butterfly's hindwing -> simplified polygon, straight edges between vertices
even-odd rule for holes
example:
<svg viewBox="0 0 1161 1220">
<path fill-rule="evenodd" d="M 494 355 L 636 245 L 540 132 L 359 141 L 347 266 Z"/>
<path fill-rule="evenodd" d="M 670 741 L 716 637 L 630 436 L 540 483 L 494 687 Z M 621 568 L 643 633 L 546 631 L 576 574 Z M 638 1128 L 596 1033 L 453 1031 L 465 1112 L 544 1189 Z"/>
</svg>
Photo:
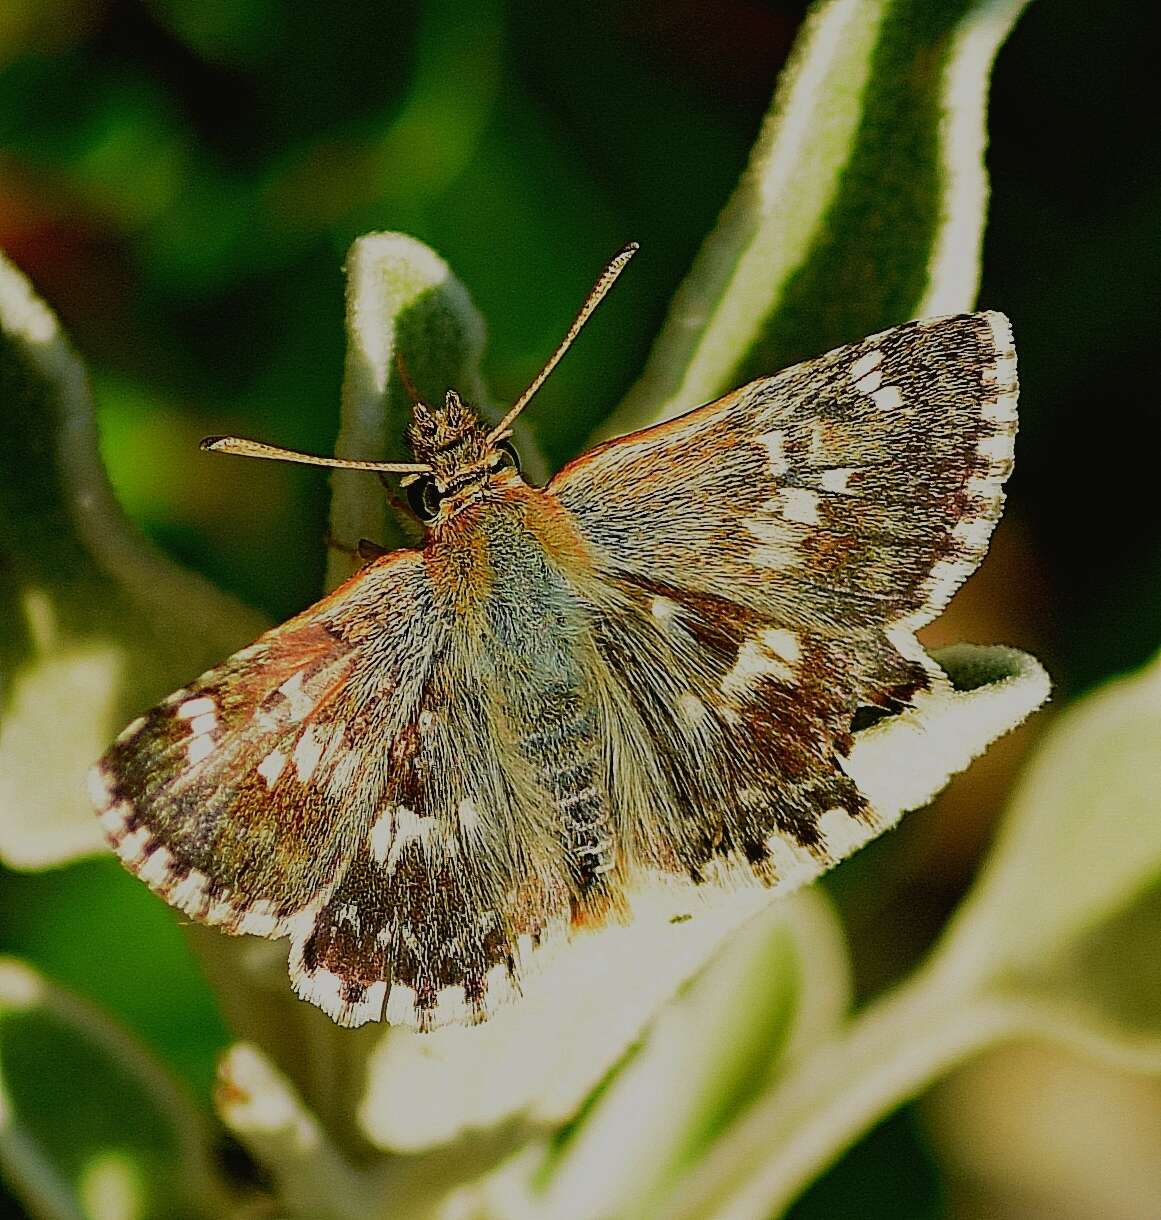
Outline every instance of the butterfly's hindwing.
<svg viewBox="0 0 1161 1220">
<path fill-rule="evenodd" d="M 719 865 L 734 866 L 735 879 L 748 875 L 769 886 L 782 880 L 785 864 L 782 842 L 824 863 L 834 862 L 823 827 L 825 818 L 872 821 L 873 813 L 839 764 L 837 755 L 850 745 L 851 682 L 832 658 L 792 632 L 774 627 L 750 610 L 703 595 L 690 595 L 670 586 L 625 584 L 615 602 L 593 611 L 595 643 L 604 663 L 603 682 L 617 687 L 628 712 L 608 724 L 615 751 L 629 748 L 654 760 L 652 788 L 640 805 L 625 803 L 632 825 L 627 839 L 636 845 L 631 872 L 668 871 L 704 883 Z"/>
<path fill-rule="evenodd" d="M 533 951 L 568 924 L 569 890 L 564 854 L 546 795 L 530 765 L 514 753 L 510 712 L 496 704 L 497 688 L 480 648 L 489 638 L 471 641 L 479 622 L 461 621 L 454 626 L 435 661 L 411 723 L 383 760 L 388 784 L 343 879 L 311 928 L 292 947 L 291 972 L 297 990 L 346 1025 L 382 1017 L 426 1028 L 451 1021 L 480 1020 L 501 1001 L 517 993 Z"/>
</svg>

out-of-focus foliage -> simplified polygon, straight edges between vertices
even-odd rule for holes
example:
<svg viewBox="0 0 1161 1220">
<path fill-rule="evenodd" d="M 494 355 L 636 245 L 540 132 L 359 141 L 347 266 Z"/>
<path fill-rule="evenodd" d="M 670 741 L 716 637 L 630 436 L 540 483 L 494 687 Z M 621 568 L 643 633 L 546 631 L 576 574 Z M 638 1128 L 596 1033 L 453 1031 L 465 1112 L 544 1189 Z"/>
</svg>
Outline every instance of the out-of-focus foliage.
<svg viewBox="0 0 1161 1220">
<path fill-rule="evenodd" d="M 802 12 L 795 4 L 512 6 L 461 3 L 293 5 L 284 0 L 18 0 L 0 12 L 0 243 L 54 305 L 89 364 L 104 459 L 127 512 L 163 549 L 272 618 L 301 608 L 322 586 L 326 488 L 319 474 L 198 456 L 200 434 L 233 430 L 320 452 L 334 447 L 344 359 L 341 261 L 355 236 L 389 227 L 421 238 L 419 278 L 441 286 L 415 329 L 361 337 L 349 297 L 343 443 L 397 449 L 402 402 L 387 365 L 397 342 L 421 385 L 442 377 L 483 396 L 476 306 L 488 324 L 483 370 L 496 402 L 512 398 L 554 345 L 596 266 L 630 236 L 645 245 L 631 272 L 528 414 L 550 464 L 571 455 L 594 428 L 664 415 L 747 376 L 917 313 L 971 306 L 986 189 L 979 162 L 990 56 L 1021 6 L 999 0 L 830 0 L 808 20 L 745 179 L 717 225 Z M 225 1060 L 216 1111 L 263 1169 L 227 1175 L 204 1154 L 211 1064 L 230 1038 L 166 910 L 103 859 L 40 875 L 0 872 L 0 949 L 21 955 L 0 976 L 0 1168 L 35 1214 L 106 1218 L 180 1214 L 154 1191 L 176 1156 L 190 1213 L 219 1216 L 273 1184 L 300 1215 L 424 1214 L 448 1190 L 496 1215 L 583 1214 L 584 1202 L 647 1214 L 770 1215 L 815 1179 L 797 1215 L 940 1213 L 935 1171 L 908 1119 L 893 1120 L 817 1181 L 845 1146 L 966 1053 L 1014 1034 L 1048 1036 L 1133 1074 L 1157 1071 L 1157 864 L 1145 832 L 1157 824 L 1156 669 L 1096 695 L 1068 715 L 1019 787 L 997 853 L 939 949 L 912 969 L 951 905 L 1007 781 L 1000 750 L 975 767 L 942 810 L 974 810 L 977 829 L 935 808 L 862 853 L 834 878 L 846 935 L 818 893 L 771 911 L 727 949 L 611 1068 L 593 1056 L 506 1110 L 483 1072 L 453 1089 L 448 1060 L 376 1031 L 342 1032 L 288 995 L 276 948 L 204 934 L 194 940 L 238 1043 Z M 1022 366 L 1021 435 L 1009 514 L 987 564 L 932 635 L 1007 640 L 1045 653 L 1066 697 L 1152 655 L 1161 618 L 1161 542 L 1145 500 L 1156 432 L 1152 378 L 1160 184 L 1151 8 L 1060 0 L 1031 8 L 999 62 L 990 114 L 992 203 L 981 302 L 1012 314 Z M 109 497 L 95 456 L 83 370 L 47 312 L 10 276 L 5 316 L 30 323 L 2 348 L 7 445 L 3 494 L 4 711 L 4 852 L 21 867 L 63 858 L 88 842 L 70 777 L 122 720 L 242 639 L 262 620 L 140 543 Z M 76 1153 L 55 1161 L 61 1129 L 27 1086 L 42 1061 L 105 1092 L 122 1091 L 127 1113 L 89 1114 L 80 1088 Z M 436 1086 L 481 1128 L 439 1146 L 461 1128 L 417 1101 Z M 618 1131 L 644 1107 L 639 1172 L 626 1171 Z M 68 993 L 70 987 L 132 1028 L 166 1066 Z M 894 976 L 902 990 L 850 1015 L 850 992 L 865 998 Z M 362 530 L 368 486 L 352 484 L 348 528 Z M 411 297 L 414 281 L 386 286 L 387 317 Z M 368 1144 L 424 1153 L 367 1160 Z M 387 428 L 375 432 L 379 375 Z M 645 1012 L 616 1026 L 631 1041 Z M 599 1074 L 602 1086 L 563 1127 Z"/>
</svg>

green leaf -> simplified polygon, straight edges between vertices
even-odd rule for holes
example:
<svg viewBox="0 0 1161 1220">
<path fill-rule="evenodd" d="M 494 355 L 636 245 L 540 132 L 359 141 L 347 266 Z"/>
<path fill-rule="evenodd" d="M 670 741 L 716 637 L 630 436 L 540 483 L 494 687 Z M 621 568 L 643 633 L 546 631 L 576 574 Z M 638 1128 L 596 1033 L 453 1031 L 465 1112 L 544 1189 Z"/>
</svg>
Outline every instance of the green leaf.
<svg viewBox="0 0 1161 1220">
<path fill-rule="evenodd" d="M 440 403 L 448 389 L 455 389 L 494 422 L 498 419 L 480 376 L 479 366 L 484 346 L 485 326 L 466 290 L 441 257 L 424 244 L 402 233 L 372 233 L 355 240 L 347 257 L 347 353 L 336 454 L 349 458 L 412 461 L 403 440 L 412 404 L 399 367 L 400 361 L 422 399 Z M 327 587 L 334 587 L 354 571 L 359 562 L 349 553 L 363 537 L 389 547 L 407 542 L 398 515 L 392 516 L 382 488 L 364 472 L 336 471 L 332 475 L 331 537 L 346 550 L 333 549 L 328 560 Z M 517 434 L 525 475 L 535 480 L 546 475 L 545 463 L 529 432 L 518 422 Z"/>
<path fill-rule="evenodd" d="M 601 430 L 605 436 L 668 419 L 751 379 L 913 317 L 970 309 L 976 296 L 986 197 L 984 165 L 986 92 L 992 60 L 1027 0 L 831 0 L 815 6 L 801 31 L 744 175 L 679 290 L 641 378 Z"/>
<path fill-rule="evenodd" d="M 150 1055 L 96 1009 L 55 986 L 17 959 L 0 958 L 0 1167 L 8 1184 L 34 1215 L 51 1220 L 143 1220 L 162 1215 L 179 1220 L 218 1220 L 229 1213 L 230 1199 L 213 1166 L 209 1125 L 187 1096 Z"/>
<path fill-rule="evenodd" d="M 93 406 L 84 369 L 51 313 L 18 270 L 0 256 L 0 403 L 4 403 L 5 443 L 0 454 L 0 613 L 6 626 L 0 646 L 0 858 L 14 867 L 47 867 L 98 849 L 102 840 L 84 792 L 85 772 L 116 732 L 138 712 L 257 634 L 263 625 L 259 617 L 166 558 L 137 534 L 117 506 L 100 461 Z"/>
<path fill-rule="evenodd" d="M 1161 1072 L 1161 971 L 1156 968 L 1161 935 L 1161 656 L 1139 673 L 1113 681 L 1077 703 L 1052 726 L 1014 795 L 1011 810 L 983 875 L 950 927 L 932 966 L 933 985 L 955 992 L 974 987 L 1012 997 L 1015 1018 L 1027 1030 L 1075 1044 L 1124 1068 Z"/>
</svg>

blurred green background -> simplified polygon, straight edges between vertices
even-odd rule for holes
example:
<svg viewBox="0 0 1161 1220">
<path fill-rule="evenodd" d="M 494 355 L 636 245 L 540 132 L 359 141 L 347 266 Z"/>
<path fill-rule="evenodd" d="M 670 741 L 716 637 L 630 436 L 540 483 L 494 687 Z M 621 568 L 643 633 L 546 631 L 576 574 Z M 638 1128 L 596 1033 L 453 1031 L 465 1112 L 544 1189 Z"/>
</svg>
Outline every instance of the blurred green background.
<svg viewBox="0 0 1161 1220">
<path fill-rule="evenodd" d="M 746 0 L 504 5 L 497 0 L 378 4 L 359 0 L 0 0 L 0 242 L 58 312 L 93 371 L 106 460 L 126 509 L 168 551 L 278 619 L 303 607 L 320 591 L 327 484 L 319 472 L 214 459 L 196 452 L 202 434 L 235 431 L 323 453 L 333 444 L 343 357 L 343 256 L 353 237 L 372 229 L 406 230 L 444 254 L 489 322 L 485 375 L 498 402 L 513 398 L 552 349 L 604 258 L 630 237 L 644 246 L 630 272 L 530 411 L 551 459 L 570 457 L 635 378 L 672 293 L 739 174 L 805 6 Z M 1042 656 L 1064 696 L 1142 662 L 1156 649 L 1161 621 L 1157 319 L 1161 300 L 1161 9 L 1153 3 L 1034 3 L 998 59 L 990 116 L 992 195 L 981 302 L 1012 316 L 1022 368 L 1022 428 L 1009 511 L 988 561 L 930 638 L 1012 642 Z M 98 861 L 35 877 L 0 873 L 0 951 L 16 951 L 126 1018 L 205 1092 L 225 1030 L 167 912 L 112 862 Z M 913 963 L 965 885 L 1021 749 L 1019 740 L 992 754 L 934 807 L 861 854 L 829 882 L 846 916 L 866 992 Z M 945 1216 L 946 1188 L 912 1111 L 904 1111 L 874 1132 L 796 1206 L 797 1216 Z M 140 962 L 166 962 L 164 977 L 143 976 Z"/>
</svg>

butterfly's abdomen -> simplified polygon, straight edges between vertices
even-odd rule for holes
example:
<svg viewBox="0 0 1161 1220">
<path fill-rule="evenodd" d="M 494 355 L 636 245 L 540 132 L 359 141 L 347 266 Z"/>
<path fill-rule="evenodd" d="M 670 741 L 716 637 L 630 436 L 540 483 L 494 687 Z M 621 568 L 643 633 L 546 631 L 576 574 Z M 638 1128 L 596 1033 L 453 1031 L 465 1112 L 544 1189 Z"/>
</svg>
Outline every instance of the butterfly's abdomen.
<svg viewBox="0 0 1161 1220">
<path fill-rule="evenodd" d="M 574 577 L 587 568 L 587 552 L 556 501 L 533 489 L 521 487 L 510 495 L 487 501 L 456 517 L 428 553 L 451 604 L 457 608 L 456 636 L 484 676 L 484 689 L 490 692 L 491 715 L 513 756 L 512 776 L 526 775 L 531 782 L 521 797 L 530 817 L 548 821 L 573 899 L 573 918 L 589 922 L 609 908 L 610 875 L 618 864 L 594 693 L 586 682 L 584 662 L 590 622 L 574 591 Z"/>
</svg>

